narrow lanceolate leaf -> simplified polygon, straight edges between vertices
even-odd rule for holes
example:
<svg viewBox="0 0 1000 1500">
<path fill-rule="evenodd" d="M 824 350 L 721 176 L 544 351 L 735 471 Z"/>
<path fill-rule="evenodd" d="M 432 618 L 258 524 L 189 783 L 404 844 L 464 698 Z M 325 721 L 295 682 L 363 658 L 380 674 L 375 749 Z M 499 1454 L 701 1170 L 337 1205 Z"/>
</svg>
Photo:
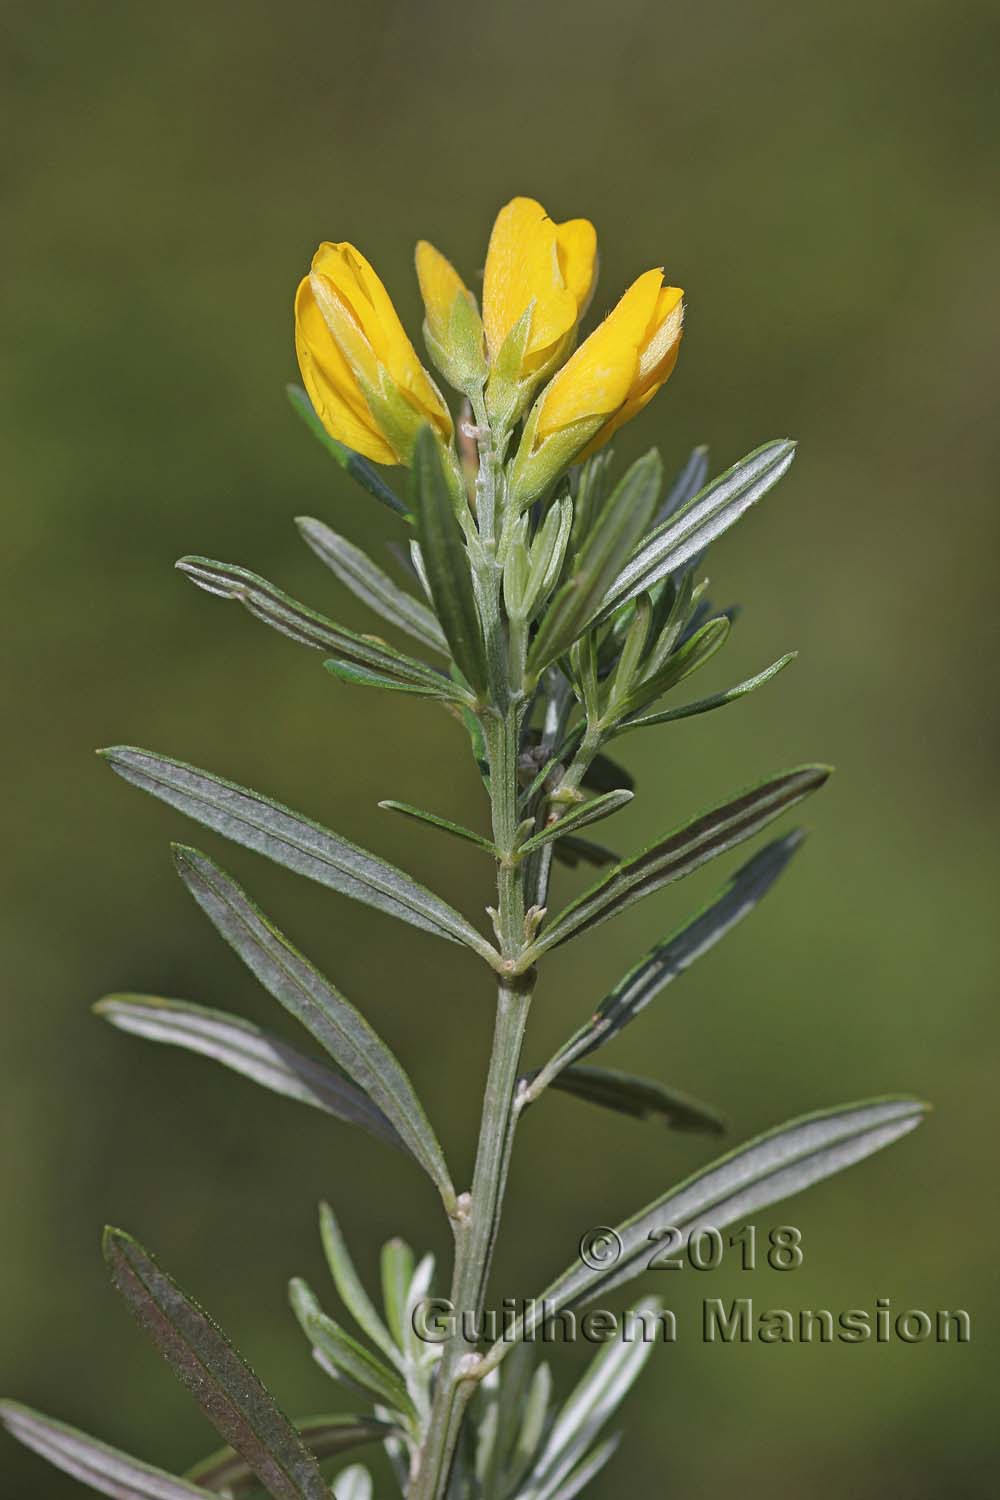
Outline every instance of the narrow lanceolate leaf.
<svg viewBox="0 0 1000 1500">
<path fill-rule="evenodd" d="M 735 701 L 752 692 L 769 681 L 785 668 L 797 656 L 797 652 L 789 652 L 759 673 L 731 688 L 690 703 L 641 717 L 634 717 L 612 728 L 608 737 L 616 737 L 632 729 L 653 726 L 679 720 L 714 710 Z"/>
<path fill-rule="evenodd" d="M 220 1434 L 243 1458 L 275 1500 L 327 1500 L 328 1492 L 317 1465 L 296 1431 L 251 1369 L 205 1313 L 189 1299 L 139 1243 L 117 1228 L 106 1229 L 103 1249 L 116 1287 L 176 1375 L 186 1385 Z"/>
<path fill-rule="evenodd" d="M 620 862 L 620 855 L 613 850 L 595 842 L 573 836 L 560 835 L 553 849 L 554 857 L 569 868 L 575 868 L 582 862 L 597 867 L 604 867 Z"/>
<path fill-rule="evenodd" d="M 662 475 L 659 455 L 653 450 L 635 462 L 627 471 L 604 506 L 572 566 L 570 576 L 556 594 L 542 620 L 528 656 L 528 670 L 535 677 L 570 649 L 597 613 L 608 590 L 627 557 L 645 531 L 655 507 Z"/>
<path fill-rule="evenodd" d="M 373 1482 L 367 1470 L 362 1465 L 352 1465 L 341 1473 L 334 1482 L 333 1491 L 334 1500 L 372 1500 L 374 1492 Z"/>
<path fill-rule="evenodd" d="M 690 1096 L 657 1081 L 615 1070 L 577 1064 L 568 1066 L 552 1079 L 551 1086 L 589 1102 L 642 1120 L 659 1119 L 669 1127 L 679 1131 L 719 1134 L 725 1132 L 726 1120 L 715 1110 Z"/>
<path fill-rule="evenodd" d="M 485 692 L 487 680 L 485 651 L 479 614 L 474 593 L 469 557 L 441 462 L 436 440 L 430 428 L 425 426 L 418 435 L 413 454 L 412 482 L 418 539 L 429 588 L 437 616 L 457 665 L 477 695 Z"/>
<path fill-rule="evenodd" d="M 316 555 L 352 593 L 389 623 L 412 636 L 430 649 L 448 656 L 448 646 L 434 615 L 425 604 L 400 587 L 359 548 L 320 521 L 302 516 L 296 523 L 306 543 Z"/>
<path fill-rule="evenodd" d="M 0 1420 L 12 1436 L 56 1467 L 92 1489 L 115 1500 L 211 1500 L 212 1490 L 178 1478 L 119 1451 L 73 1428 L 17 1403 L 0 1401 Z"/>
<path fill-rule="evenodd" d="M 409 1150 L 395 1129 L 365 1093 L 334 1070 L 245 1019 L 185 1002 L 141 995 L 111 995 L 96 1004 L 94 1010 L 120 1030 L 154 1041 L 178 1046 L 214 1060 L 278 1094 L 311 1105 L 343 1121 L 360 1126 L 378 1138 L 402 1150 Z"/>
<path fill-rule="evenodd" d="M 249 900 L 243 890 L 209 859 L 192 849 L 174 847 L 178 873 L 206 915 L 267 991 L 301 1022 L 387 1118 L 407 1146 L 435 1182 L 447 1203 L 454 1201 L 454 1191 L 440 1147 L 406 1073 L 388 1047 L 359 1012 L 310 964 Z"/>
<path fill-rule="evenodd" d="M 518 849 L 521 854 L 529 853 L 565 836 L 576 834 L 581 829 L 609 816 L 633 800 L 633 792 L 623 789 L 616 789 L 578 805 L 525 841 Z"/>
<path fill-rule="evenodd" d="M 299 1277 L 290 1283 L 289 1294 L 292 1307 L 303 1331 L 314 1347 L 345 1381 L 361 1391 L 374 1401 L 412 1417 L 416 1414 L 402 1379 L 324 1312 L 308 1284 Z"/>
<path fill-rule="evenodd" d="M 451 678 L 424 663 L 392 648 L 377 637 L 362 635 L 342 627 L 284 594 L 267 580 L 243 568 L 192 555 L 177 562 L 177 569 L 206 592 L 241 603 L 253 616 L 301 644 L 333 653 L 333 659 L 344 666 L 358 668 L 427 695 L 466 702 L 467 697 Z"/>
<path fill-rule="evenodd" d="M 668 519 L 641 544 L 609 585 L 597 612 L 602 618 L 639 593 L 653 589 L 659 581 L 693 558 L 726 531 L 787 472 L 795 453 L 795 443 L 783 440 L 767 444 L 754 451 L 715 480 L 674 516 Z"/>
<path fill-rule="evenodd" d="M 728 618 L 720 616 L 709 621 L 692 637 L 669 657 L 661 668 L 644 679 L 634 684 L 617 706 L 616 716 L 625 717 L 638 711 L 658 699 L 706 664 L 725 644 L 731 629 Z"/>
<path fill-rule="evenodd" d="M 692 500 L 704 486 L 708 476 L 708 447 L 703 445 L 695 448 L 686 463 L 677 475 L 655 517 L 655 524 L 659 526 Z"/>
<path fill-rule="evenodd" d="M 124 745 L 100 752 L 114 770 L 125 779 L 224 836 L 330 888 L 379 909 L 424 930 L 464 943 L 488 960 L 494 951 L 487 941 L 452 907 L 395 867 L 276 802 L 253 791 L 176 760 Z"/>
<path fill-rule="evenodd" d="M 357 1447 L 391 1437 L 396 1430 L 392 1424 L 373 1417 L 335 1414 L 296 1421 L 295 1426 L 301 1438 L 315 1458 L 323 1460 L 335 1457 Z M 206 1487 L 194 1493 L 203 1495 L 208 1491 L 215 1495 L 222 1493 L 234 1500 L 247 1500 L 260 1494 L 259 1481 L 240 1456 L 228 1447 L 201 1461 L 188 1471 L 186 1478 Z"/>
<path fill-rule="evenodd" d="M 618 1433 L 596 1445 L 558 1487 L 545 1491 L 544 1500 L 572 1500 L 602 1471 L 621 1445 L 623 1434 Z"/>
<path fill-rule="evenodd" d="M 379 802 L 378 806 L 383 809 L 395 811 L 415 820 L 451 834 L 474 844 L 493 855 L 497 852 L 494 844 L 488 839 L 452 821 L 409 804 L 392 799 L 386 799 Z"/>
<path fill-rule="evenodd" d="M 605 1345 L 594 1359 L 556 1416 L 540 1456 L 526 1484 L 519 1491 L 519 1500 L 551 1500 L 587 1453 L 599 1433 L 620 1405 L 644 1367 L 654 1348 L 653 1340 L 620 1338 Z M 645 1327 L 645 1320 L 656 1318 L 661 1310 L 659 1300 L 650 1297 L 629 1310 L 628 1318 Z"/>
<path fill-rule="evenodd" d="M 399 1237 L 393 1237 L 382 1247 L 380 1266 L 383 1300 L 388 1326 L 394 1339 L 401 1348 L 405 1346 L 408 1331 L 406 1317 L 410 1288 L 416 1269 L 415 1256 L 410 1246 Z"/>
<path fill-rule="evenodd" d="M 362 1285 L 334 1212 L 327 1203 L 320 1205 L 320 1220 L 321 1238 L 326 1260 L 339 1295 L 358 1325 L 371 1341 L 397 1365 L 404 1363 L 402 1355 Z"/>
<path fill-rule="evenodd" d="M 405 504 L 384 481 L 376 468 L 365 458 L 328 434 L 313 408 L 306 391 L 297 385 L 289 384 L 286 389 L 291 404 L 302 419 L 343 470 L 363 488 L 396 514 L 409 520 L 410 514 Z"/>
<path fill-rule="evenodd" d="M 927 1108 L 918 1100 L 887 1097 L 803 1116 L 763 1135 L 714 1162 L 616 1228 L 622 1252 L 613 1265 L 594 1270 L 580 1262 L 572 1266 L 530 1306 L 522 1331 L 530 1335 L 545 1310 L 550 1313 L 600 1297 L 644 1272 L 657 1249 L 656 1237 L 669 1228 L 679 1232 L 678 1250 L 690 1236 L 705 1228 L 721 1229 L 741 1221 L 868 1156 L 904 1136 L 919 1124 Z"/>
<path fill-rule="evenodd" d="M 759 851 L 733 875 L 724 891 L 692 918 L 651 949 L 612 989 L 585 1024 L 560 1048 L 540 1074 L 542 1085 L 553 1080 L 562 1068 L 596 1050 L 630 1023 L 662 990 L 725 937 L 765 896 L 805 839 L 804 830 L 796 829 Z"/>
<path fill-rule="evenodd" d="M 824 784 L 831 771 L 825 766 L 803 766 L 778 775 L 701 815 L 630 859 L 620 863 L 556 917 L 531 947 L 530 961 L 584 929 L 599 924 L 654 891 L 693 872 L 703 864 L 758 833 L 775 818 Z"/>
</svg>

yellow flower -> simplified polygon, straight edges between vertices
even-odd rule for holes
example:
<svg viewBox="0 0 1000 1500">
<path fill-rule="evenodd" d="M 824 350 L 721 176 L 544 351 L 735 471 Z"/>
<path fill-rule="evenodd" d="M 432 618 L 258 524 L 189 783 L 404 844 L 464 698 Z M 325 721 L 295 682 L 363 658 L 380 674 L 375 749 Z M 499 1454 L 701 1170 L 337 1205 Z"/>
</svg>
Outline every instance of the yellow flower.
<svg viewBox="0 0 1000 1500">
<path fill-rule="evenodd" d="M 569 349 L 579 322 L 590 301 L 597 272 L 596 232 L 590 221 L 578 219 L 555 225 L 538 201 L 518 196 L 500 210 L 491 233 L 484 273 L 483 312 L 487 346 L 492 363 L 497 363 L 506 340 L 530 310 L 530 319 L 518 369 L 505 374 L 513 382 L 548 372 Z"/>
<path fill-rule="evenodd" d="M 443 442 L 451 441 L 452 420 L 438 389 L 420 362 L 383 285 L 366 259 L 349 243 L 323 243 L 312 260 L 311 273 L 300 282 L 295 301 L 296 350 L 303 381 L 317 414 L 330 435 L 378 464 L 408 463 L 419 427 L 429 421 Z"/>
<path fill-rule="evenodd" d="M 608 316 L 571 357 L 543 391 L 528 420 L 516 465 L 515 487 L 523 500 L 541 492 L 553 476 L 570 462 L 584 458 L 606 443 L 616 429 L 643 409 L 669 377 L 677 360 L 682 330 L 684 305 L 682 289 L 663 285 L 663 270 L 649 270 L 635 281 Z"/>
<path fill-rule="evenodd" d="M 483 347 L 483 328 L 475 299 L 449 261 L 429 242 L 422 240 L 417 243 L 415 259 L 419 285 L 425 308 L 424 336 L 432 361 L 453 386 L 467 393 L 482 386 L 486 371 Z"/>
</svg>

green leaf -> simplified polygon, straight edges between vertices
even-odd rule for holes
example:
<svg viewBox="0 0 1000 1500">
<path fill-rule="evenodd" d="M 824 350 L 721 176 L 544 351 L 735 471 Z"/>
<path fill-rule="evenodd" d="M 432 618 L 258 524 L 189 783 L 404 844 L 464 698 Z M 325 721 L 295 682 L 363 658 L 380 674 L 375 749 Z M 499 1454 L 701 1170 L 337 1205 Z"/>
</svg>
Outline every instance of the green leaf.
<svg viewBox="0 0 1000 1500">
<path fill-rule="evenodd" d="M 633 800 L 633 792 L 622 789 L 616 789 L 577 805 L 521 844 L 518 850 L 518 854 L 527 854 L 563 837 L 567 834 L 573 835 L 581 829 L 609 816 Z"/>
<path fill-rule="evenodd" d="M 361 1329 L 375 1345 L 398 1366 L 406 1363 L 361 1283 L 334 1212 L 327 1203 L 320 1205 L 320 1228 L 324 1252 L 334 1283 L 342 1301 Z"/>
<path fill-rule="evenodd" d="M 761 831 L 771 821 L 824 784 L 831 768 L 813 765 L 796 768 L 777 775 L 704 813 L 614 868 L 560 913 L 531 947 L 530 961 L 581 931 L 601 923 L 647 895 L 680 878 Z"/>
<path fill-rule="evenodd" d="M 334 1500 L 373 1500 L 373 1483 L 367 1470 L 362 1465 L 352 1465 L 338 1476 L 334 1482 L 333 1491 Z"/>
<path fill-rule="evenodd" d="M 609 732 L 610 737 L 616 737 L 634 728 L 649 727 L 690 717 L 722 707 L 752 692 L 773 678 L 797 657 L 798 652 L 790 652 L 759 673 L 729 689 L 691 703 L 638 718 L 633 718 L 614 727 Z"/>
<path fill-rule="evenodd" d="M 394 1339 L 400 1347 L 405 1346 L 409 1331 L 406 1317 L 410 1286 L 415 1272 L 415 1259 L 411 1247 L 399 1237 L 393 1237 L 383 1246 L 381 1254 L 381 1276 L 383 1299 L 388 1325 Z"/>
<path fill-rule="evenodd" d="M 359 548 L 318 520 L 301 516 L 296 523 L 303 538 L 314 553 L 355 596 L 392 625 L 407 633 L 427 647 L 446 656 L 450 655 L 446 641 L 434 615 L 425 604 L 400 587 Z"/>
<path fill-rule="evenodd" d="M 356 1447 L 376 1441 L 383 1441 L 397 1430 L 392 1424 L 373 1417 L 335 1414 L 304 1419 L 295 1423 L 296 1430 L 314 1457 L 321 1461 L 338 1456 Z M 188 1479 L 197 1481 L 214 1494 L 223 1493 L 235 1500 L 252 1500 L 259 1492 L 259 1486 L 255 1476 L 238 1454 L 227 1447 L 201 1461 L 188 1471 Z"/>
<path fill-rule="evenodd" d="M 546 667 L 568 651 L 596 615 L 610 585 L 647 526 L 655 508 L 662 476 L 662 464 L 654 449 L 632 464 L 615 488 L 585 540 L 566 582 L 559 589 L 541 622 L 527 659 L 529 672 L 536 678 Z"/>
<path fill-rule="evenodd" d="M 654 523 L 658 526 L 692 500 L 704 486 L 708 475 L 708 446 L 701 445 L 695 448 L 682 468 L 677 475 L 656 516 Z"/>
<path fill-rule="evenodd" d="M 412 489 L 420 549 L 436 614 L 457 665 L 477 695 L 483 695 L 487 685 L 486 659 L 480 620 L 473 589 L 470 561 L 443 468 L 436 439 L 426 425 L 418 434 L 413 454 Z"/>
<path fill-rule="evenodd" d="M 514 1448 L 508 1481 L 511 1492 L 516 1493 L 520 1499 L 520 1484 L 535 1458 L 544 1434 L 551 1402 L 552 1378 L 548 1365 L 543 1364 L 538 1367 L 533 1376 L 525 1403 L 523 1417 Z"/>
<path fill-rule="evenodd" d="M 599 868 L 619 863 L 620 857 L 617 852 L 593 841 L 563 834 L 556 842 L 553 851 L 554 857 L 569 868 L 575 868 L 582 862 Z"/>
<path fill-rule="evenodd" d="M 544 1445 L 527 1481 L 518 1491 L 518 1500 L 550 1500 L 584 1457 L 599 1433 L 620 1405 L 652 1354 L 653 1343 L 644 1339 L 630 1340 L 619 1338 L 603 1346 L 557 1414 Z M 633 1317 L 656 1316 L 660 1311 L 659 1299 L 651 1298 L 638 1303 L 630 1312 Z M 602 1463 L 611 1454 L 606 1451 Z"/>
<path fill-rule="evenodd" d="M 714 1109 L 679 1091 L 653 1080 L 615 1070 L 577 1064 L 568 1066 L 552 1079 L 551 1086 L 589 1102 L 643 1120 L 658 1119 L 674 1130 L 691 1132 L 724 1133 L 726 1126 L 724 1118 Z"/>
<path fill-rule="evenodd" d="M 360 635 L 336 624 L 284 594 L 265 579 L 239 567 L 193 556 L 181 559 L 175 566 L 199 587 L 215 596 L 238 601 L 254 616 L 290 638 L 313 648 L 334 652 L 335 660 L 343 666 L 377 674 L 426 695 L 464 702 L 468 698 L 451 678 L 422 662 L 396 650 L 376 637 Z"/>
<path fill-rule="evenodd" d="M 119 994 L 106 997 L 94 1005 L 94 1010 L 121 1031 L 163 1043 L 178 1046 L 212 1059 L 280 1095 L 306 1103 L 348 1123 L 358 1125 L 396 1148 L 410 1152 L 394 1127 L 363 1091 L 325 1065 L 251 1022 L 223 1012 L 180 1001 L 148 996 Z"/>
<path fill-rule="evenodd" d="M 441 937 L 466 944 L 489 961 L 493 950 L 483 937 L 453 908 L 395 867 L 276 802 L 257 793 L 182 762 L 133 747 L 119 746 L 99 752 L 120 776 L 225 837 L 323 885 Z"/>
<path fill-rule="evenodd" d="M 401 1379 L 323 1311 L 318 1301 L 306 1282 L 299 1277 L 290 1282 L 289 1294 L 292 1307 L 303 1331 L 325 1362 L 350 1385 L 366 1394 L 374 1401 L 400 1412 L 413 1419 L 416 1413 Z"/>
<path fill-rule="evenodd" d="M 425 686 L 394 679 L 367 668 L 329 658 L 323 664 L 325 669 L 340 680 L 350 685 L 378 688 L 425 697 L 435 697 L 454 701 L 467 701 L 463 695 L 460 700 L 456 700 L 452 695 L 429 692 Z"/>
<path fill-rule="evenodd" d="M 806 838 L 803 830 L 797 829 L 767 845 L 736 871 L 721 894 L 657 945 L 624 975 L 585 1023 L 555 1054 L 539 1075 L 551 1082 L 559 1071 L 572 1062 L 590 1054 L 623 1030 L 663 989 L 726 936 L 763 899 Z"/>
<path fill-rule="evenodd" d="M 311 965 L 249 900 L 243 890 L 212 862 L 195 850 L 175 846 L 175 860 L 180 876 L 202 910 L 267 991 L 301 1023 L 386 1116 L 417 1160 L 423 1165 L 447 1202 L 454 1202 L 454 1191 L 438 1142 L 405 1071 L 364 1017 Z"/>
<path fill-rule="evenodd" d="M 300 386 L 289 384 L 286 388 L 291 405 L 313 433 L 345 472 L 370 494 L 398 515 L 408 520 L 412 519 L 404 503 L 383 480 L 375 467 L 364 457 L 340 442 L 329 434 L 316 414 L 306 391 Z"/>
<path fill-rule="evenodd" d="M 659 670 L 634 684 L 615 706 L 616 717 L 627 717 L 658 699 L 707 663 L 725 643 L 730 633 L 731 623 L 725 615 L 710 620 L 669 657 Z"/>
<path fill-rule="evenodd" d="M 581 1492 L 604 1468 L 620 1447 L 623 1435 L 618 1433 L 594 1447 L 582 1462 L 566 1477 L 565 1481 L 556 1488 L 546 1492 L 546 1500 L 570 1500 Z"/>
<path fill-rule="evenodd" d="M 3 1400 L 0 1404 L 0 1421 L 13 1437 L 56 1467 L 96 1491 L 117 1500 L 211 1500 L 212 1491 L 171 1475 L 119 1451 L 77 1430 L 18 1403 Z"/>
<path fill-rule="evenodd" d="M 692 559 L 726 531 L 788 471 L 794 457 L 795 445 L 786 439 L 762 445 L 706 487 L 680 511 L 651 533 L 610 583 L 595 612 L 603 618 L 639 593 L 653 589 L 657 583 Z"/>
<path fill-rule="evenodd" d="M 179 1379 L 188 1387 L 211 1422 L 260 1479 L 274 1500 L 328 1500 L 328 1491 L 312 1456 L 308 1452 L 298 1434 L 253 1372 L 207 1315 L 188 1298 L 139 1243 L 122 1231 L 109 1227 L 104 1234 L 104 1252 L 115 1286 Z"/>
<path fill-rule="evenodd" d="M 920 1123 L 927 1107 L 918 1100 L 886 1097 L 808 1114 L 770 1131 L 722 1157 L 659 1198 L 616 1228 L 622 1252 L 612 1265 L 595 1270 L 577 1261 L 538 1298 L 531 1301 L 519 1332 L 530 1338 L 545 1309 L 548 1314 L 602 1297 L 645 1271 L 655 1250 L 655 1235 L 669 1227 L 679 1231 L 685 1243 L 690 1235 L 706 1227 L 722 1229 L 780 1201 L 870 1155 L 908 1133 Z"/>
<path fill-rule="evenodd" d="M 451 834 L 474 844 L 492 855 L 496 855 L 495 846 L 490 840 L 466 828 L 440 816 L 416 807 L 410 804 L 391 799 L 385 799 L 378 803 L 379 808 L 395 811 L 415 820 Z"/>
</svg>

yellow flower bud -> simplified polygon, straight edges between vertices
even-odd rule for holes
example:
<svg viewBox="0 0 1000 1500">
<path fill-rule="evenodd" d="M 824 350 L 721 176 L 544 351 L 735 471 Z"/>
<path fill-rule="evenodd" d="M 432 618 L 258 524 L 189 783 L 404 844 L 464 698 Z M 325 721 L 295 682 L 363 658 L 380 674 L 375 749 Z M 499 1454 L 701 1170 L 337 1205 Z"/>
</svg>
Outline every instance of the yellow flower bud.
<svg viewBox="0 0 1000 1500">
<path fill-rule="evenodd" d="M 528 420 L 515 467 L 514 488 L 523 502 L 541 492 L 570 462 L 587 457 L 607 442 L 615 430 L 643 409 L 668 378 L 676 362 L 682 331 L 684 306 L 682 289 L 663 285 L 663 270 L 650 270 L 637 279 L 606 318 L 557 373 L 540 396 Z"/>
<path fill-rule="evenodd" d="M 364 257 L 349 243 L 323 243 L 313 259 L 310 275 L 300 282 L 295 301 L 296 350 L 303 380 L 315 411 L 330 435 L 371 460 L 384 464 L 409 463 L 417 431 L 428 421 L 444 442 L 451 442 L 452 420 L 439 391 L 418 358 L 382 282 Z"/>
<path fill-rule="evenodd" d="M 519 196 L 500 209 L 491 234 L 484 273 L 483 316 L 489 358 L 505 388 L 531 387 L 552 370 L 567 353 L 592 294 L 597 272 L 596 232 L 590 221 L 579 219 L 556 225 L 537 201 Z M 511 404 L 505 390 L 501 406 Z M 502 359 L 508 338 L 512 341 Z"/>
<path fill-rule="evenodd" d="M 486 372 L 483 344 L 483 328 L 475 299 L 449 261 L 426 240 L 417 243 L 415 259 L 419 284 L 425 307 L 424 335 L 428 350 L 435 365 L 456 389 L 467 392 L 482 385 Z"/>
</svg>

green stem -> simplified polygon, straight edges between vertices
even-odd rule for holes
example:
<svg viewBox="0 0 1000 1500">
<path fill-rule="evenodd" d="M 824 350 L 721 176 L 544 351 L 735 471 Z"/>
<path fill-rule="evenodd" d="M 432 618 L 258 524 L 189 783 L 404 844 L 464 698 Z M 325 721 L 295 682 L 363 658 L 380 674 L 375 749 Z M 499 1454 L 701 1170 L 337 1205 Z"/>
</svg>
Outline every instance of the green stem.
<svg viewBox="0 0 1000 1500">
<path fill-rule="evenodd" d="M 408 1500 L 440 1500 L 446 1492 L 465 1409 L 477 1384 L 477 1330 L 483 1307 L 507 1177 L 515 1119 L 514 1103 L 522 1044 L 534 983 L 534 973 L 514 973 L 526 947 L 523 867 L 514 850 L 518 825 L 518 759 L 525 704 L 517 699 L 502 710 L 489 709 L 483 717 L 489 764 L 494 842 L 498 852 L 498 904 L 495 921 L 502 959 L 511 971 L 500 974 L 494 1035 L 471 1190 L 464 1215 L 456 1225 L 456 1253 L 451 1295 L 454 1325 L 438 1370 L 426 1439 Z"/>
</svg>

